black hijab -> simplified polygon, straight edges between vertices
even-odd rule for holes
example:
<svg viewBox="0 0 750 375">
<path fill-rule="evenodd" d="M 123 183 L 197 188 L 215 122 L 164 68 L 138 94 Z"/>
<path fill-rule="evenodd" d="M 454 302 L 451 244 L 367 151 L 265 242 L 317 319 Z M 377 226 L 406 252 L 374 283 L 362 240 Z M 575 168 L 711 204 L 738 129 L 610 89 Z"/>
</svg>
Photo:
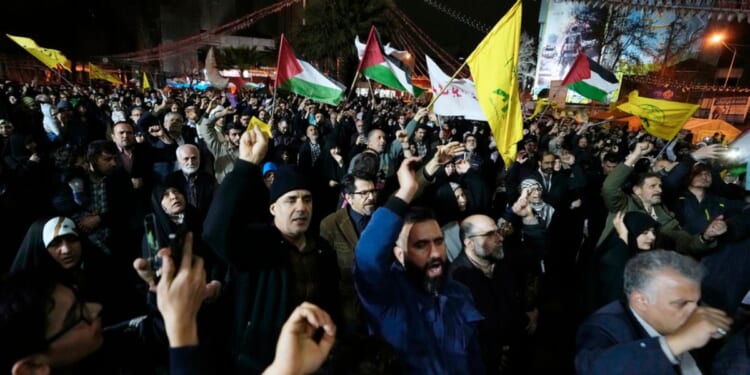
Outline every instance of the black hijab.
<svg viewBox="0 0 750 375">
<path fill-rule="evenodd" d="M 647 230 L 652 228 L 655 230 L 659 227 L 659 223 L 653 219 L 650 215 L 639 211 L 633 211 L 625 214 L 623 221 L 628 231 L 628 246 L 632 253 L 635 253 L 639 251 L 637 241 L 637 237 Z"/>
</svg>

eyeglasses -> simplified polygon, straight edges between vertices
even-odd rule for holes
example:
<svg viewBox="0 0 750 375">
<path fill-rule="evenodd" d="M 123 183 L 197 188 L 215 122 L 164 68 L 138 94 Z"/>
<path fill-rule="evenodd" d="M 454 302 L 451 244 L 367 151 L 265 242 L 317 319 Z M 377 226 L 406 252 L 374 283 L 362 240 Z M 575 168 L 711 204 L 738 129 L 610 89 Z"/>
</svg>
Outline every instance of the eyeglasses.
<svg viewBox="0 0 750 375">
<path fill-rule="evenodd" d="M 372 190 L 368 190 L 356 192 L 356 191 L 351 193 L 351 194 L 356 195 L 363 196 L 361 197 L 371 196 L 375 197 L 378 193 L 378 190 L 376 189 L 370 189 Z"/>
<path fill-rule="evenodd" d="M 90 325 L 95 321 L 96 317 L 92 315 L 86 306 L 86 302 L 80 297 L 79 292 L 77 288 L 72 288 L 74 297 L 74 303 L 68 311 L 65 320 L 71 322 L 66 325 L 57 333 L 52 336 L 45 341 L 45 345 L 49 345 L 63 336 L 77 326 L 80 322 L 85 322 Z"/>
<path fill-rule="evenodd" d="M 498 235 L 503 237 L 508 236 L 513 233 L 513 227 L 511 223 L 505 221 L 500 228 L 483 233 L 470 235 L 466 237 L 468 238 L 483 237 L 487 237 L 494 236 Z"/>
</svg>

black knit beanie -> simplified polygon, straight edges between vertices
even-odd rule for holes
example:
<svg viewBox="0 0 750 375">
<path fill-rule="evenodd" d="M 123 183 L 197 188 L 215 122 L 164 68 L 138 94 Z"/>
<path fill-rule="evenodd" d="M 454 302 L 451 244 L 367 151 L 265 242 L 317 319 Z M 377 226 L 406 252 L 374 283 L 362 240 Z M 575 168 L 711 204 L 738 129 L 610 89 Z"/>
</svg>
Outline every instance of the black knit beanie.
<svg viewBox="0 0 750 375">
<path fill-rule="evenodd" d="M 274 181 L 270 188 L 270 203 L 274 203 L 278 198 L 287 193 L 294 190 L 307 190 L 312 192 L 308 179 L 293 166 L 286 165 L 278 168 L 275 173 Z"/>
</svg>

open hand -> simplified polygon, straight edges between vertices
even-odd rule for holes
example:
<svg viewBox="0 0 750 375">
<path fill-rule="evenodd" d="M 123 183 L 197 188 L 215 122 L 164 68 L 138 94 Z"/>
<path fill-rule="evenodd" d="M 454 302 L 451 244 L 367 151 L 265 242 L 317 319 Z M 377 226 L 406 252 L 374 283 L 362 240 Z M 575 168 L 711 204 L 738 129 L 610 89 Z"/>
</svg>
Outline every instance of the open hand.
<svg viewBox="0 0 750 375">
<path fill-rule="evenodd" d="M 454 157 L 459 155 L 464 152 L 464 146 L 460 143 L 456 141 L 448 143 L 442 146 L 438 146 L 435 155 L 432 157 L 441 165 L 449 163 Z"/>
</svg>

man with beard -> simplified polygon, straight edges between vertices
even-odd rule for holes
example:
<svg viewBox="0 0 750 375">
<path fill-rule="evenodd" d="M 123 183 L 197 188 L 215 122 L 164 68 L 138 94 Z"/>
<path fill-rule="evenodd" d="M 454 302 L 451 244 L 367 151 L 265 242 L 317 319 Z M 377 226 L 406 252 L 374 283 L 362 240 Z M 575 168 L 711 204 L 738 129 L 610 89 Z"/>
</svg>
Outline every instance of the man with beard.
<svg viewBox="0 0 750 375">
<path fill-rule="evenodd" d="M 346 329 L 366 333 L 364 326 L 364 318 L 354 288 L 352 273 L 354 258 L 354 251 L 360 236 L 365 229 L 376 207 L 378 191 L 375 187 L 374 177 L 360 171 L 355 171 L 354 173 L 345 175 L 342 180 L 343 194 L 348 207 L 342 208 L 323 219 L 320 226 L 320 236 L 332 245 L 337 254 L 338 264 L 341 276 L 339 283 L 339 289 L 342 300 L 342 311 Z"/>
<path fill-rule="evenodd" d="M 534 333 L 538 314 L 536 308 L 525 306 L 522 289 L 516 286 L 514 272 L 505 257 L 503 246 L 504 236 L 512 231 L 512 225 L 504 220 L 502 226 L 498 227 L 490 217 L 483 215 L 471 215 L 461 222 L 461 234 L 464 250 L 451 264 L 450 268 L 452 277 L 469 288 L 477 308 L 485 318 L 479 325 L 479 340 L 483 358 L 488 374 L 523 373 L 522 367 L 525 363 L 523 345 L 524 327 L 528 333 Z"/>
<path fill-rule="evenodd" d="M 613 225 L 614 216 L 618 212 L 640 211 L 649 215 L 659 223 L 656 248 L 674 249 L 684 253 L 703 253 L 716 246 L 716 238 L 727 232 L 727 226 L 722 217 L 717 217 L 710 222 L 702 233 L 692 235 L 684 230 L 674 216 L 662 203 L 662 183 L 661 178 L 657 173 L 647 172 L 638 175 L 632 189 L 632 194 L 627 194 L 621 189 L 630 176 L 637 161 L 650 152 L 653 148 L 653 144 L 649 142 L 638 142 L 623 163 L 619 164 L 606 178 L 602 187 L 602 195 L 609 213 L 597 245 L 601 247 L 612 236 L 616 236 Z"/>
<path fill-rule="evenodd" d="M 58 215 L 72 218 L 76 223 L 77 227 L 81 233 L 87 236 L 89 240 L 105 253 L 117 256 L 120 250 L 131 251 L 134 247 L 129 223 L 132 213 L 133 191 L 131 182 L 126 175 L 114 173 L 118 166 L 117 160 L 119 153 L 118 149 L 114 142 L 101 140 L 89 144 L 86 157 L 88 170 L 88 176 L 80 183 L 65 187 L 52 199 Z M 126 264 L 133 259 L 132 254 L 120 253 L 127 260 Z"/>
<path fill-rule="evenodd" d="M 362 235 L 355 253 L 354 281 L 357 292 L 368 320 L 368 327 L 371 332 L 385 339 L 396 351 L 405 364 L 407 374 L 481 374 L 485 371 L 481 357 L 477 333 L 478 324 L 483 318 L 474 306 L 470 292 L 466 287 L 452 280 L 447 274 L 447 259 L 443 233 L 433 215 L 426 209 L 410 209 L 409 205 L 416 196 L 420 187 L 413 165 L 418 159 L 412 157 L 404 160 L 397 173 L 399 188 L 383 207 L 377 210 Z"/>
<path fill-rule="evenodd" d="M 221 118 L 228 113 L 223 112 L 212 120 L 209 120 L 209 113 L 207 110 L 198 124 L 197 129 L 198 134 L 205 142 L 206 146 L 214 158 L 214 165 L 215 177 L 218 183 L 221 183 L 226 175 L 232 170 L 239 153 L 240 138 L 245 128 L 242 124 L 233 122 L 227 125 L 228 129 L 226 137 L 222 133 L 223 129 L 216 126 L 217 119 Z"/>
<path fill-rule="evenodd" d="M 200 222 L 204 219 L 210 205 L 216 185 L 216 180 L 213 175 L 200 170 L 201 165 L 200 152 L 197 146 L 190 144 L 185 144 L 177 148 L 176 155 L 180 170 L 174 172 L 167 176 L 165 182 L 167 186 L 174 187 L 183 193 L 188 203 L 199 211 Z"/>
</svg>

